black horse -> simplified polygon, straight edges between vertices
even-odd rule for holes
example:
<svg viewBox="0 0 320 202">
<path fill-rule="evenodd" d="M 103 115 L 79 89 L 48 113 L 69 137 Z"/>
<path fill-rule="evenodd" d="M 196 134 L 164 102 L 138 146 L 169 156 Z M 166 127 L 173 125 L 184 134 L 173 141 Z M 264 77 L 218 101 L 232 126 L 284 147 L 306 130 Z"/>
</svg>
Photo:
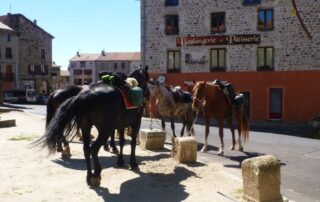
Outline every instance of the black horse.
<svg viewBox="0 0 320 202">
<path fill-rule="evenodd" d="M 65 88 L 56 90 L 51 93 L 48 98 L 48 101 L 46 107 L 47 111 L 46 120 L 46 127 L 48 126 L 56 111 L 61 104 L 68 99 L 78 94 L 85 86 L 71 85 Z M 57 150 L 58 152 L 62 152 L 62 157 L 70 157 L 71 155 L 69 144 L 69 143 L 64 136 L 61 140 L 57 142 Z M 119 153 L 119 152 L 115 144 L 114 135 L 111 135 L 111 141 L 110 145 L 112 148 L 112 152 L 115 153 Z M 105 142 L 104 149 L 109 152 L 109 148 L 107 142 Z M 80 138 L 82 138 L 79 132 L 77 131 L 76 135 Z M 62 144 L 62 142 L 64 147 L 63 149 Z"/>
<path fill-rule="evenodd" d="M 125 104 L 120 91 L 114 87 L 103 83 L 99 83 L 89 85 L 88 88 L 82 90 L 75 96 L 68 99 L 59 107 L 48 126 L 44 136 L 37 141 L 42 145 L 48 148 L 50 154 L 56 151 L 57 142 L 70 135 L 70 130 L 68 130 L 68 126 L 73 120 L 77 129 L 82 131 L 83 141 L 83 147 L 87 170 L 87 184 L 90 186 L 99 186 L 101 179 L 101 168 L 98 157 L 98 153 L 100 148 L 106 141 L 116 128 L 121 131 L 122 135 L 120 135 L 120 153 L 118 156 L 118 164 L 123 165 L 123 152 L 124 140 L 123 129 L 130 126 L 132 130 L 130 165 L 133 170 L 138 167 L 135 156 L 136 140 L 137 135 L 140 128 L 144 105 L 136 108 L 126 109 Z M 148 83 L 149 79 L 148 68 L 147 65 L 145 68 L 136 70 L 130 73 L 129 76 L 134 78 L 138 81 L 139 85 L 142 89 L 143 93 L 145 99 L 149 99 Z M 90 146 L 90 130 L 93 125 L 98 129 L 98 136 L 95 142 Z M 90 155 L 93 160 L 94 173 L 92 173 Z"/>
</svg>

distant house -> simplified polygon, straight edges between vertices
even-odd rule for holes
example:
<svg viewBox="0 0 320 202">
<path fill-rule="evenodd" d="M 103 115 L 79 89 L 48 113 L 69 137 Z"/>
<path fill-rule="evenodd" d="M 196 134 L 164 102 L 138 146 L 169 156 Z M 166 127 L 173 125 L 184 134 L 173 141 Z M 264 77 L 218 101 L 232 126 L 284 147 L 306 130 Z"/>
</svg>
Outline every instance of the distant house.
<svg viewBox="0 0 320 202">
<path fill-rule="evenodd" d="M 51 91 L 52 91 L 63 88 L 67 87 L 69 84 L 69 71 L 65 70 L 61 70 L 61 66 L 57 65 L 54 62 L 52 65 L 52 68 L 50 72 L 51 77 L 52 81 L 51 86 Z"/>
<path fill-rule="evenodd" d="M 13 30 L 13 29 L 1 22 L 0 23 L 0 78 L 2 81 L 2 89 L 5 90 L 16 88 L 18 85 L 17 80 L 18 82 L 19 71 L 18 64 L 19 66 L 18 49 L 18 39 L 17 32 Z"/>
<path fill-rule="evenodd" d="M 22 14 L 13 14 L 7 13 L 9 14 L 0 17 L 0 22 L 8 26 L 14 30 L 18 35 L 18 51 L 17 56 L 12 55 L 12 57 L 18 57 L 16 65 L 12 65 L 12 69 L 16 68 L 16 73 L 15 80 L 16 84 L 13 88 L 35 88 L 38 94 L 48 94 L 50 89 L 51 81 L 51 77 L 49 71 L 52 67 L 52 42 L 53 36 L 37 25 L 37 20 L 31 21 Z"/>
<path fill-rule="evenodd" d="M 107 52 L 103 51 L 99 54 L 93 54 L 81 53 L 77 52 L 77 54 L 69 60 L 70 84 L 81 85 L 96 82 L 101 78 L 98 78 L 99 73 L 103 71 L 117 72 L 121 72 L 125 74 L 129 74 L 134 68 L 138 68 L 140 65 L 140 52 Z"/>
</svg>

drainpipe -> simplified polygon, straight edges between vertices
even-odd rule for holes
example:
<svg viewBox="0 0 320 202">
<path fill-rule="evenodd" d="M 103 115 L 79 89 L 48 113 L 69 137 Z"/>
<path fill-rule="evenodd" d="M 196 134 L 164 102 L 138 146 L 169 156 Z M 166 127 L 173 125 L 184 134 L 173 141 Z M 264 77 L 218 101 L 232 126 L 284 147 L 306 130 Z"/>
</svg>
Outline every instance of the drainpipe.
<svg viewBox="0 0 320 202">
<path fill-rule="evenodd" d="M 146 0 L 141 0 L 140 8 L 141 16 L 141 49 L 141 63 L 142 67 L 145 67 L 146 65 L 146 23 L 147 25 L 146 18 Z"/>
</svg>

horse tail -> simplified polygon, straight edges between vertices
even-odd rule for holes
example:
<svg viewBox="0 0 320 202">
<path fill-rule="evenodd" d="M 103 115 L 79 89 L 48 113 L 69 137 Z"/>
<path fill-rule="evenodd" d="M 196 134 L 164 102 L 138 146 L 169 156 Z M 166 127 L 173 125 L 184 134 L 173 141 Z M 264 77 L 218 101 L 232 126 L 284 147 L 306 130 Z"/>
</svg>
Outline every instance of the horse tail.
<svg viewBox="0 0 320 202">
<path fill-rule="evenodd" d="M 241 113 L 241 133 L 243 134 L 241 134 L 243 141 L 243 142 L 247 142 L 249 139 L 249 124 L 248 117 L 245 110 L 242 110 Z"/>
<path fill-rule="evenodd" d="M 49 154 L 54 154 L 56 151 L 56 146 L 58 142 L 60 142 L 64 135 L 67 139 L 67 137 L 70 136 L 72 130 L 68 127 L 72 124 L 77 115 L 77 112 L 81 103 L 81 99 L 77 99 L 78 97 L 79 96 L 75 96 L 71 98 L 70 98 L 63 103 L 54 114 L 54 115 L 47 128 L 44 135 L 40 139 L 35 142 L 36 145 L 39 145 L 43 147 L 47 147 Z M 79 129 L 78 124 L 75 124 L 77 128 L 78 131 Z"/>
<path fill-rule="evenodd" d="M 48 98 L 46 109 L 47 110 L 46 121 L 46 129 L 49 124 L 55 112 L 55 110 L 53 104 L 53 99 L 54 93 L 51 93 Z"/>
</svg>

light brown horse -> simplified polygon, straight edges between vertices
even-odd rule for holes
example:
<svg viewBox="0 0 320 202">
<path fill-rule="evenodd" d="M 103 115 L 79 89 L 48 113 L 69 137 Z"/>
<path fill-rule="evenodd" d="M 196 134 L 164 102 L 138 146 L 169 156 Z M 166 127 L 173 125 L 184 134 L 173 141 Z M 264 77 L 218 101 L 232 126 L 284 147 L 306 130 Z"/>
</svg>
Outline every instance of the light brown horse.
<svg viewBox="0 0 320 202">
<path fill-rule="evenodd" d="M 196 82 L 192 92 L 193 94 L 193 99 L 192 110 L 199 111 L 201 107 L 203 110 L 205 122 L 205 142 L 203 147 L 201 151 L 206 152 L 207 150 L 210 121 L 211 117 L 214 117 L 218 122 L 220 142 L 219 155 L 223 155 L 224 151 L 223 131 L 224 121 L 225 118 L 231 130 L 232 136 L 232 145 L 229 149 L 234 150 L 236 144 L 233 125 L 232 124 L 232 119 L 236 118 L 237 121 L 239 138 L 238 137 L 239 149 L 240 151 L 244 151 L 243 150 L 241 135 L 244 142 L 248 141 L 249 135 L 249 130 L 248 119 L 245 112 L 244 107 L 244 102 L 241 103 L 241 105 L 234 109 L 229 103 L 226 96 L 220 87 L 220 86 L 201 81 Z"/>
</svg>

